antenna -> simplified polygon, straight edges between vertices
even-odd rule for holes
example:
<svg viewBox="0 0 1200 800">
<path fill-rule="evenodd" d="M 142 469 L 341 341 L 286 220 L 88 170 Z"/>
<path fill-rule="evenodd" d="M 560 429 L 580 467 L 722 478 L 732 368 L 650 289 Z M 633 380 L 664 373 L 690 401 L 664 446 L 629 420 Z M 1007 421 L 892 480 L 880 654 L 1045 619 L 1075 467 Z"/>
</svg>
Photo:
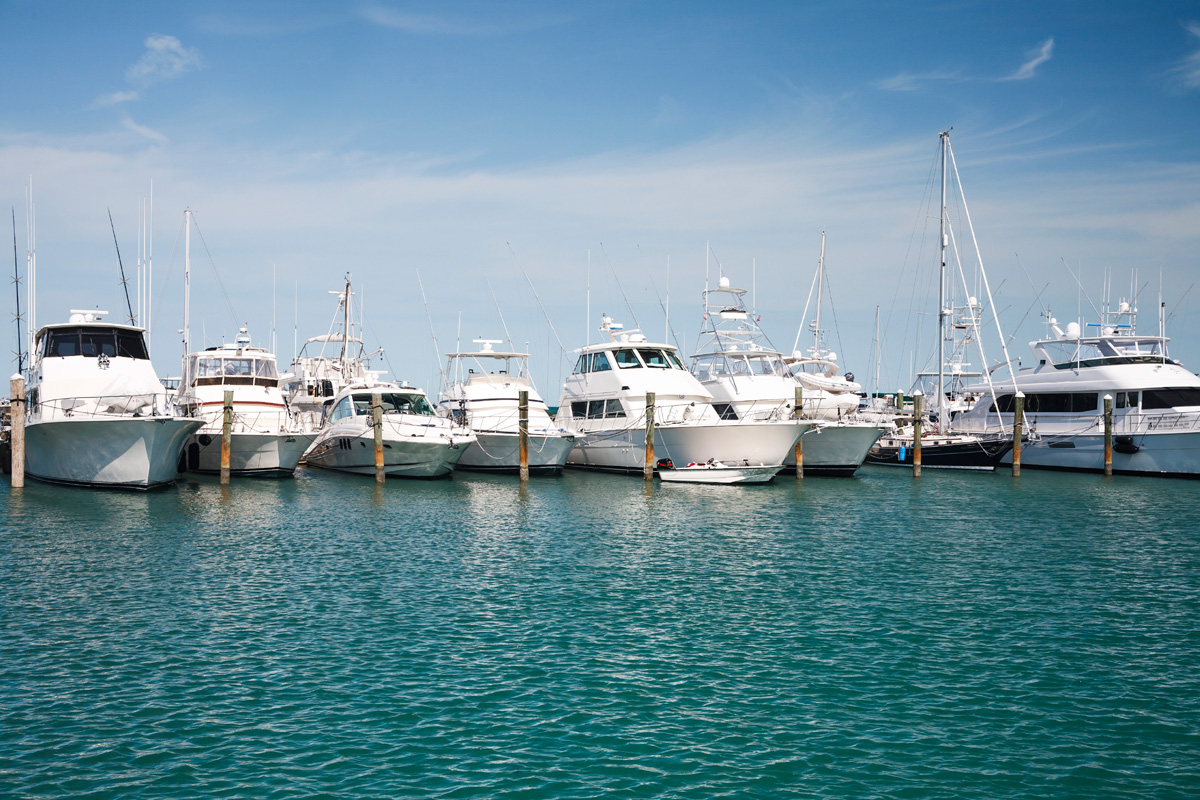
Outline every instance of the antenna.
<svg viewBox="0 0 1200 800">
<path fill-rule="evenodd" d="M 543 304 L 527 273 L 517 258 L 509 242 L 505 242 L 509 248 L 510 254 L 525 278 L 533 293 L 536 301 L 544 316 L 559 346 L 562 353 L 567 352 L 564 347 Z"/>
<path fill-rule="evenodd" d="M 22 320 L 20 308 L 20 291 L 18 259 L 15 220 L 15 206 L 12 210 L 14 256 L 14 282 L 16 301 L 16 312 L 15 319 L 17 330 L 17 341 L 18 373 L 24 373 L 24 353 L 22 347 Z"/>
<path fill-rule="evenodd" d="M 484 275 L 487 284 L 502 324 L 509 346 L 511 350 L 516 350 L 515 345 L 511 338 L 499 303 L 489 279 Z"/>
<path fill-rule="evenodd" d="M 641 329 L 640 324 L 624 290 L 614 267 L 611 262 L 605 249 L 603 243 L 601 243 L 601 248 L 607 262 L 624 300 L 636 328 Z"/>
<path fill-rule="evenodd" d="M 441 368 L 441 362 L 440 351 L 437 342 L 437 338 L 422 282 L 419 269 L 415 269 L 421 294 L 426 313 L 435 352 L 435 364 L 436 364 L 443 382 L 444 383 L 446 376 L 444 369 Z"/>
<path fill-rule="evenodd" d="M 114 225 L 111 213 L 111 209 L 107 209 L 110 222 L 110 229 L 112 230 L 119 266 L 121 281 L 124 291 L 127 304 L 127 308 L 131 325 L 136 325 L 136 319 L 133 310 L 129 294 L 128 285 L 124 272 Z"/>
</svg>

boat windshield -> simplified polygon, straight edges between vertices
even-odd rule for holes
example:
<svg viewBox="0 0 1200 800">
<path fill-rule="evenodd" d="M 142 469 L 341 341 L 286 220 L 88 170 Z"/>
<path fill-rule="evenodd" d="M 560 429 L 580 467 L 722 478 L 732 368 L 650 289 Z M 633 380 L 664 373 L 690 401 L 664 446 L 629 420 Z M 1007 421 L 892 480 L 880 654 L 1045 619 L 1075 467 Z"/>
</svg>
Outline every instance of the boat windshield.
<svg viewBox="0 0 1200 800">
<path fill-rule="evenodd" d="M 383 414 L 412 414 L 433 416 L 435 412 L 423 394 L 414 394 L 390 392 L 382 392 L 380 397 Z M 370 416 L 372 412 L 372 396 L 369 392 L 365 394 L 357 393 L 353 396 L 354 414 Z"/>
<path fill-rule="evenodd" d="M 647 367 L 658 368 L 670 368 L 683 370 L 685 368 L 674 352 L 667 350 L 662 350 L 655 348 L 639 348 L 639 352 Z"/>
<path fill-rule="evenodd" d="M 49 330 L 43 338 L 43 356 L 62 357 L 79 356 L 97 358 L 101 356 L 149 360 L 141 331 L 88 327 L 86 328 L 66 328 Z"/>
<path fill-rule="evenodd" d="M 191 356 L 188 360 L 188 373 L 196 385 L 255 385 L 272 386 L 278 384 L 278 375 L 274 359 L 249 357 Z"/>
</svg>

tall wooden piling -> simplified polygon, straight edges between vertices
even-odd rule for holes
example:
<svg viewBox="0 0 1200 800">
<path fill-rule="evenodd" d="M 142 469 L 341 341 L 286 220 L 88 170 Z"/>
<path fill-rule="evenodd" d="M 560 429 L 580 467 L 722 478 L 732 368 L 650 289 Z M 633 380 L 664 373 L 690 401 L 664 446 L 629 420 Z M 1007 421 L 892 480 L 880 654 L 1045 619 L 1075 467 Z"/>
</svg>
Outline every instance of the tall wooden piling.
<svg viewBox="0 0 1200 800">
<path fill-rule="evenodd" d="M 385 481 L 385 475 L 382 428 L 382 404 L 380 392 L 376 391 L 371 394 L 371 404 L 373 425 L 374 445 L 375 482 L 382 485 Z"/>
<path fill-rule="evenodd" d="M 653 481 L 655 463 L 654 446 L 654 426 L 655 392 L 647 392 L 645 401 L 646 431 L 644 465 L 643 476 L 645 481 Z"/>
<path fill-rule="evenodd" d="M 1021 467 L 1021 459 L 1023 428 L 1024 395 L 1019 389 L 1015 396 L 1015 403 L 1013 425 L 1012 476 L 1020 477 Z"/>
<path fill-rule="evenodd" d="M 913 441 L 913 477 L 920 477 L 922 466 L 922 451 L 921 446 L 922 436 L 923 394 L 918 390 L 913 394 L 914 414 L 913 430 L 914 434 Z"/>
<path fill-rule="evenodd" d="M 795 445 L 794 452 L 796 464 L 796 476 L 797 480 L 803 479 L 803 437 L 801 436 L 797 441 Z M 803 408 L 803 387 L 798 385 L 795 387 L 794 408 L 794 417 L 798 420 L 802 418 Z"/>
<path fill-rule="evenodd" d="M 233 390 L 225 390 L 223 398 L 223 419 L 220 458 L 220 485 L 229 485 L 231 469 L 231 445 L 233 410 Z"/>
<path fill-rule="evenodd" d="M 519 477 L 521 482 L 527 482 L 529 478 L 529 438 L 528 425 L 529 421 L 528 406 L 529 390 L 521 390 L 518 395 L 519 411 Z"/>
<path fill-rule="evenodd" d="M 1104 406 L 1104 475 L 1111 476 L 1113 472 L 1113 397 L 1107 394 L 1103 396 Z"/>
<path fill-rule="evenodd" d="M 11 484 L 12 488 L 22 488 L 25 483 L 24 477 L 25 469 L 25 383 L 23 377 L 19 374 L 14 374 L 10 380 L 10 416 Z"/>
</svg>

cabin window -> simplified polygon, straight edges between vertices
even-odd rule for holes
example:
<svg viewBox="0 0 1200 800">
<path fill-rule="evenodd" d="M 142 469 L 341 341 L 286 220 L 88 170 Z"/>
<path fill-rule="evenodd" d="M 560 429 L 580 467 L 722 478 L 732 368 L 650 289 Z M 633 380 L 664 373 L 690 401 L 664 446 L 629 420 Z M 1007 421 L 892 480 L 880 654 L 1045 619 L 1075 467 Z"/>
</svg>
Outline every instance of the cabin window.
<svg viewBox="0 0 1200 800">
<path fill-rule="evenodd" d="M 1200 406 L 1200 388 L 1165 388 L 1143 390 L 1142 410 L 1196 406 Z"/>
<path fill-rule="evenodd" d="M 572 374 L 580 374 L 588 372 L 588 362 L 590 358 L 590 354 L 582 354 L 577 361 Z"/>
<path fill-rule="evenodd" d="M 588 402 L 587 417 L 589 419 L 601 419 L 604 417 L 605 405 L 605 400 L 594 400 Z"/>
<path fill-rule="evenodd" d="M 270 378 L 277 378 L 276 364 L 273 360 L 265 359 L 257 359 L 254 365 L 255 375 L 259 377 Z"/>
<path fill-rule="evenodd" d="M 79 332 L 75 331 L 70 332 L 62 331 L 52 331 L 49 335 L 49 340 L 47 351 L 49 356 L 66 357 L 80 355 Z"/>
<path fill-rule="evenodd" d="M 641 364 L 637 357 L 635 349 L 621 349 L 614 352 L 614 360 L 616 361 L 618 368 L 624 369 L 629 368 L 640 368 Z"/>
<path fill-rule="evenodd" d="M 647 367 L 658 368 L 669 368 L 670 365 L 663 351 L 652 349 L 642 349 L 641 352 L 642 357 L 645 362 Z"/>
<path fill-rule="evenodd" d="M 618 399 L 610 399 L 606 401 L 605 418 L 614 418 L 625 417 L 626 415 L 622 402 Z"/>
<path fill-rule="evenodd" d="M 712 403 L 714 409 L 722 420 L 737 420 L 738 418 L 736 412 L 731 403 Z"/>
<path fill-rule="evenodd" d="M 424 396 L 419 394 L 408 394 L 387 392 L 380 395 L 382 414 L 401 414 L 434 415 L 434 411 Z M 354 412 L 359 415 L 372 416 L 372 398 L 370 394 L 360 394 L 353 397 Z"/>
<path fill-rule="evenodd" d="M 1048 413 L 1080 413 L 1096 411 L 1099 407 L 1098 394 L 1089 392 L 1079 393 L 1037 393 L 1025 395 L 1024 410 L 1025 414 Z M 1015 412 L 1015 397 L 1012 393 L 999 396 L 989 409 L 994 412 L 1011 413 Z"/>
<path fill-rule="evenodd" d="M 673 368 L 681 370 L 686 370 L 681 360 L 680 360 L 675 352 L 669 350 L 665 351 L 666 355 Z"/>
<path fill-rule="evenodd" d="M 351 398 L 347 397 L 342 399 L 335 407 L 329 417 L 329 421 L 331 424 L 350 417 L 354 416 L 354 407 L 351 401 Z"/>
<path fill-rule="evenodd" d="M 598 352 L 593 355 L 591 367 L 592 372 L 608 371 L 611 370 L 610 364 L 604 352 Z"/>
<path fill-rule="evenodd" d="M 571 403 L 571 412 L 573 417 L 579 419 L 584 419 L 587 415 L 587 401 L 575 401 Z"/>
<path fill-rule="evenodd" d="M 116 342 L 117 356 L 135 359 L 148 360 L 149 358 L 142 333 L 135 331 L 127 331 L 117 330 L 116 335 Z"/>
</svg>

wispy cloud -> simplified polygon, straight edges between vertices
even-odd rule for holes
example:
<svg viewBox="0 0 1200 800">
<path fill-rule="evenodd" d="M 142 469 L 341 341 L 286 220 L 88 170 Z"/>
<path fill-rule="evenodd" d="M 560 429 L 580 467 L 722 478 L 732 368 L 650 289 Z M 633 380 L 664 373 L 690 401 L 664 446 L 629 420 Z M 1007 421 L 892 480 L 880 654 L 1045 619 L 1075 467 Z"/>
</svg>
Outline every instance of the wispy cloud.
<svg viewBox="0 0 1200 800">
<path fill-rule="evenodd" d="M 882 90 L 908 92 L 922 90 L 926 84 L 940 82 L 956 81 L 960 78 L 955 74 L 943 72 L 911 73 L 903 72 L 890 78 L 874 83 L 875 87 Z"/>
<path fill-rule="evenodd" d="M 1051 36 L 1038 47 L 1027 53 L 1027 61 L 1011 74 L 999 80 L 1003 81 L 1027 80 L 1034 77 L 1037 69 L 1052 57 L 1054 45 L 1054 40 Z"/>
<path fill-rule="evenodd" d="M 368 4 L 359 9 L 363 18 L 374 24 L 416 34 L 452 36 L 491 36 L 521 33 L 563 24 L 568 17 L 541 15 L 522 17 L 511 16 L 500 20 L 492 20 L 475 17 L 409 13 L 378 4 Z"/>
<path fill-rule="evenodd" d="M 144 88 L 158 84 L 203 66 L 199 51 L 194 48 L 186 48 L 175 36 L 152 34 L 145 41 L 146 50 L 141 59 L 126 70 L 126 79 L 132 85 L 139 88 Z"/>
<path fill-rule="evenodd" d="M 1185 88 L 1190 89 L 1200 88 L 1200 23 L 1190 22 L 1184 26 L 1189 33 L 1197 39 L 1198 49 L 1188 55 L 1174 68 L 1173 72 L 1178 75 Z"/>
<path fill-rule="evenodd" d="M 112 106 L 136 100 L 140 98 L 140 93 L 136 91 L 119 91 L 97 97 L 93 102 L 91 107 L 96 108 Z"/>
<path fill-rule="evenodd" d="M 165 135 L 148 127 L 136 123 L 130 117 L 126 116 L 122 120 L 122 126 L 129 130 L 142 136 L 156 143 L 164 143 L 168 140 Z"/>
</svg>

